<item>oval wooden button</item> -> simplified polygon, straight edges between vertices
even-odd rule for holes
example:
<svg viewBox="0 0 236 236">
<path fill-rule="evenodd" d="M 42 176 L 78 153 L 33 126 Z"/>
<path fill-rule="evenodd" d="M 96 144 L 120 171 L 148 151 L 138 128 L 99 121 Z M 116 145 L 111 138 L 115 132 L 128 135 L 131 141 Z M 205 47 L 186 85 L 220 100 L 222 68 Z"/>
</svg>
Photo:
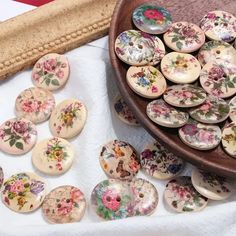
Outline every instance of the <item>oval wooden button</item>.
<svg viewBox="0 0 236 236">
<path fill-rule="evenodd" d="M 39 123 L 46 121 L 50 116 L 55 106 L 55 100 L 53 94 L 47 90 L 40 88 L 33 87 L 25 90 L 19 94 L 16 100 L 15 104 L 15 108 L 17 117 L 24 118 L 25 118 L 31 121 L 36 124 Z"/>
<path fill-rule="evenodd" d="M 37 133 L 36 126 L 30 121 L 23 118 L 14 118 L 4 122 L 0 127 L 0 148 L 3 152 L 14 155 L 21 155 L 26 153 L 32 149 L 36 142 L 37 138 Z"/>
<path fill-rule="evenodd" d="M 173 23 L 171 27 L 164 35 L 164 40 L 167 46 L 173 50 L 179 52 L 189 53 L 198 50 L 205 42 L 205 35 L 203 31 L 196 25 L 192 23 L 185 22 L 180 21 L 182 22 L 177 22 Z"/>
<path fill-rule="evenodd" d="M 43 214 L 46 220 L 52 223 L 60 224 L 67 223 L 79 222 L 81 220 L 84 215 L 86 208 L 86 200 L 84 195 L 81 191 L 81 190 L 73 186 L 65 185 L 67 186 L 61 186 L 54 189 L 45 197 L 42 207 Z"/>
<path fill-rule="evenodd" d="M 191 177 L 187 176 L 181 176 L 176 178 L 169 181 L 164 192 L 164 199 L 168 206 L 173 210 L 180 213 L 183 212 L 194 212 L 199 211 L 203 209 L 207 206 L 208 200 L 208 199 L 197 192 L 193 186 L 191 181 Z"/>
<path fill-rule="evenodd" d="M 230 108 L 230 113 L 229 118 L 230 116 L 231 121 L 236 122 L 236 96 L 232 98 L 229 104 Z"/>
<path fill-rule="evenodd" d="M 145 66 L 137 67 L 133 66 L 128 69 L 126 79 L 127 77 L 127 82 L 131 89 L 139 95 L 143 97 L 153 99 L 158 97 L 162 95 L 165 91 L 167 86 L 166 81 L 163 75 L 155 67 L 151 66 Z"/>
<path fill-rule="evenodd" d="M 146 146 L 146 148 L 142 151 L 140 156 L 141 164 L 142 169 L 147 173 L 153 177 L 157 179 L 164 180 L 166 180 L 176 176 L 180 174 L 184 168 L 184 163 L 182 159 L 178 157 L 173 153 L 169 151 L 165 148 L 160 143 L 156 141 L 156 142 L 150 144 Z"/>
<path fill-rule="evenodd" d="M 40 207 L 45 197 L 46 193 L 46 185 L 43 179 L 35 174 L 33 173 L 28 172 L 24 173 L 20 173 L 13 175 L 8 179 L 4 182 L 2 194 L 2 200 L 5 205 L 10 209 L 16 212 L 23 213 L 31 212 L 35 210 Z"/>
<path fill-rule="evenodd" d="M 191 177 L 192 183 L 195 189 L 202 195 L 212 200 L 224 200 L 230 197 L 233 192 L 234 187 L 232 181 L 228 180 L 227 178 L 216 175 L 211 173 L 196 169 L 194 169 Z"/>
<path fill-rule="evenodd" d="M 0 190 L 4 181 L 4 175 L 2 167 L 0 167 Z"/>
<path fill-rule="evenodd" d="M 109 142 L 102 147 L 102 150 L 100 154 L 99 161 L 100 159 L 100 164 L 105 173 L 111 178 L 118 179 L 127 180 L 131 180 L 138 172 L 140 168 L 140 161 L 138 156 L 134 148 L 129 144 L 125 142 L 117 140 L 114 140 Z"/>
<path fill-rule="evenodd" d="M 161 62 L 162 58 L 165 56 L 166 52 L 165 46 L 164 45 L 160 38 L 156 36 L 152 36 L 152 37 L 154 44 L 155 48 L 154 46 L 154 55 L 152 61 L 148 64 L 152 65 L 156 65 Z"/>
<path fill-rule="evenodd" d="M 165 77 L 169 80 L 175 83 L 180 84 L 192 83 L 197 80 L 199 76 L 201 71 L 201 68 L 200 64 L 196 58 L 190 54 L 180 53 L 176 52 L 172 52 L 164 56 L 161 62 L 161 70 Z"/>
<path fill-rule="evenodd" d="M 66 140 L 61 138 L 53 137 L 54 138 L 46 139 L 38 143 L 37 144 L 33 150 L 32 155 L 32 162 L 35 168 L 36 168 L 40 171 L 45 174 L 52 175 L 59 175 L 64 173 L 69 170 L 73 162 L 74 158 L 74 150 L 71 144 Z"/>
<path fill-rule="evenodd" d="M 231 156 L 235 158 L 236 158 L 236 141 L 235 143 L 236 137 L 236 123 L 233 122 L 227 125 L 227 126 L 223 128 L 222 137 L 222 144 L 223 148 L 226 152 L 227 153 Z"/>
<path fill-rule="evenodd" d="M 67 59 L 64 55 L 60 55 L 55 53 L 51 53 L 44 56 L 36 62 L 32 72 L 32 80 L 35 86 L 37 87 L 44 88 L 51 91 L 56 90 L 64 86 L 67 81 L 69 77 L 70 70 L 69 65 L 69 63 Z"/>
<path fill-rule="evenodd" d="M 67 99 L 69 100 L 65 100 L 56 106 L 56 107 L 53 111 L 50 118 L 50 129 L 53 135 L 54 136 L 68 139 L 77 136 L 82 130 L 85 125 L 87 117 L 87 111 L 85 106 L 81 101 L 74 99 Z"/>
</svg>

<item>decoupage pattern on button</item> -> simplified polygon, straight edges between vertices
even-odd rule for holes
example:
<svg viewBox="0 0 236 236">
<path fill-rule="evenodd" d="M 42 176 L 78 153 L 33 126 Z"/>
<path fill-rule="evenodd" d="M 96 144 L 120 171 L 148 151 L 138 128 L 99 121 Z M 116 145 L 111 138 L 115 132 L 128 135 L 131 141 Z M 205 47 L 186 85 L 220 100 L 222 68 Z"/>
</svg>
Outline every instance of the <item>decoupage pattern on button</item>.
<svg viewBox="0 0 236 236">
<path fill-rule="evenodd" d="M 69 99 L 64 101 L 57 105 L 55 109 L 54 109 L 50 118 L 50 129 L 53 135 L 58 137 L 65 138 L 72 138 L 77 135 L 81 132 L 85 124 L 87 117 L 87 112 L 86 108 L 84 104 L 78 100 L 74 99 Z"/>
<path fill-rule="evenodd" d="M 63 139 L 55 137 L 48 139 L 42 141 L 37 144 L 33 150 L 32 155 L 32 162 L 35 167 L 36 168 L 40 171 L 46 174 L 53 175 L 59 175 L 64 173 L 69 170 L 73 162 L 74 156 L 74 151 L 72 145 L 67 141 Z"/>
<path fill-rule="evenodd" d="M 10 154 L 17 155 L 21 155 L 30 151 L 35 144 L 37 139 L 37 134 L 36 127 L 32 122 L 22 118 L 16 118 L 5 121 L 0 127 L 0 149 L 5 152 Z"/>
<path fill-rule="evenodd" d="M 182 159 L 178 157 L 171 152 L 164 148 L 160 143 L 156 141 L 156 142 L 149 144 L 142 152 L 140 156 L 141 164 L 142 169 L 150 175 L 157 179 L 159 179 L 164 180 L 169 179 L 180 174 L 184 167 L 184 163 Z"/>
<path fill-rule="evenodd" d="M 147 106 L 147 107 L 146 111 L 147 115 L 151 120 L 157 124 L 165 127 L 174 128 L 180 127 L 187 123 L 189 117 L 188 113 L 180 111 L 171 106 L 165 102 L 161 99 L 160 99 L 150 102 Z"/>
<path fill-rule="evenodd" d="M 110 177 L 115 179 L 130 180 L 137 174 L 140 168 L 140 161 L 138 156 L 134 148 L 129 144 L 125 142 L 117 140 L 115 140 L 108 143 L 102 147 L 102 150 L 99 158 L 101 166 L 105 173 Z"/>
<path fill-rule="evenodd" d="M 178 84 L 182 84 L 191 83 L 197 80 L 199 76 L 201 71 L 201 67 L 200 64 L 197 59 L 193 56 L 189 54 L 173 52 L 170 53 L 166 55 L 165 55 L 161 62 L 161 70 L 165 77 L 169 80 L 173 82 Z"/>
<path fill-rule="evenodd" d="M 200 23 L 200 25 L 201 29 L 205 32 L 206 36 L 212 40 L 218 40 L 227 42 L 231 42 L 236 36 L 236 18 L 231 14 L 227 12 L 221 11 L 211 11 L 204 16 Z"/>
<path fill-rule="evenodd" d="M 70 70 L 69 65 L 67 58 L 63 55 L 60 55 L 55 53 L 51 53 L 44 56 L 36 62 L 36 63 L 33 69 L 32 76 L 32 80 L 35 86 L 38 87 L 44 88 L 48 90 L 56 90 L 64 86 L 67 81 L 69 77 Z"/>
<path fill-rule="evenodd" d="M 131 192 L 129 185 L 125 182 L 113 179 L 108 179 L 110 180 L 105 180 L 99 183 L 93 190 L 91 196 L 91 204 L 98 216 L 106 220 L 113 220 L 126 218 L 134 215 L 133 206 L 133 195 Z"/>
<path fill-rule="evenodd" d="M 145 66 L 139 67 L 131 66 L 127 72 L 127 82 L 131 89 L 135 92 L 141 96 L 148 98 L 156 98 L 162 95 L 166 89 L 167 85 L 164 76 L 161 74 L 162 73 L 152 66 Z"/>
<path fill-rule="evenodd" d="M 229 114 L 230 119 L 234 122 L 236 122 L 236 96 L 232 98 L 229 104 L 230 108 L 230 116 Z"/>
<path fill-rule="evenodd" d="M 136 179 L 134 179 L 130 184 L 131 191 L 134 197 L 133 205 L 134 207 L 133 211 L 135 216 L 142 216 L 149 215 L 153 214 L 158 204 L 159 196 L 158 198 L 158 193 L 154 185 L 148 181 L 140 178 Z"/>
<path fill-rule="evenodd" d="M 143 4 L 135 9 L 132 16 L 135 26 L 141 30 L 147 33 L 154 34 L 161 34 L 165 32 L 170 28 L 172 23 L 172 19 L 171 15 L 168 10 L 162 7 L 155 5 L 147 4 Z"/>
<path fill-rule="evenodd" d="M 44 121 L 48 119 L 50 116 L 55 106 L 55 100 L 51 92 L 41 88 L 31 88 L 24 90 L 17 98 L 15 103 L 15 107 L 17 116 L 21 118 L 25 118 L 31 121 L 36 124 Z"/>
<path fill-rule="evenodd" d="M 224 150 L 231 156 L 235 158 L 236 158 L 236 123 L 233 122 L 224 127 L 222 134 L 222 145 Z"/>
<path fill-rule="evenodd" d="M 0 167 L 0 190 L 4 180 L 4 175 L 2 167 Z"/>
<path fill-rule="evenodd" d="M 196 25 L 192 23 L 184 22 L 176 22 L 174 23 L 173 23 L 171 28 L 164 34 L 164 40 L 165 42 L 168 47 L 175 51 L 189 53 L 187 52 L 192 52 L 197 50 L 204 44 L 205 40 L 205 35 L 203 31 Z"/>
<path fill-rule="evenodd" d="M 191 181 L 191 177 L 187 176 L 182 176 L 174 179 L 170 181 L 169 182 L 166 186 L 166 188 L 164 192 L 164 198 L 169 207 L 175 211 L 180 212 L 190 212 L 199 211 L 205 208 L 208 202 L 208 199 L 197 192 L 193 186 Z"/>
<path fill-rule="evenodd" d="M 2 194 L 2 200 L 5 205 L 12 210 L 17 212 L 24 213 L 33 211 L 40 207 L 43 201 L 46 194 L 46 185 L 45 183 L 40 177 L 33 173 L 20 173 L 12 176 L 4 182 Z"/>
<path fill-rule="evenodd" d="M 187 124 L 179 129 L 179 135 L 182 141 L 187 145 L 195 149 L 202 150 L 209 150 L 214 148 L 220 144 L 221 140 L 221 130 L 218 126 L 212 125 L 208 125 L 202 124 L 190 119 Z"/>
<path fill-rule="evenodd" d="M 167 88 L 167 90 L 165 92 L 163 97 L 165 101 L 169 104 L 173 106 L 186 108 L 191 107 L 197 106 L 203 103 L 206 99 L 206 94 L 202 88 L 192 85 L 175 85 Z"/>
<path fill-rule="evenodd" d="M 156 36 L 152 36 L 153 41 L 155 46 L 154 51 L 154 55 L 152 61 L 148 64 L 153 65 L 157 65 L 162 59 L 165 55 L 166 52 L 165 47 L 162 41 Z"/>
<path fill-rule="evenodd" d="M 73 186 L 61 186 L 52 190 L 45 198 L 42 207 L 43 214 L 47 221 L 51 223 L 63 224 L 64 223 L 71 223 L 80 221 L 84 215 L 86 208 L 86 200 L 84 194 L 77 188 Z"/>
<path fill-rule="evenodd" d="M 229 198 L 233 191 L 233 185 L 232 181 L 228 180 L 227 178 L 223 177 L 210 173 L 200 170 L 195 169 L 192 173 L 192 177 L 191 178 L 193 185 L 198 192 L 209 199 L 216 200 L 223 200 Z"/>
<path fill-rule="evenodd" d="M 200 77 L 200 82 L 202 86 L 206 92 L 217 97 L 226 98 L 233 96 L 236 92 L 236 63 L 235 65 L 231 63 L 221 60 L 217 60 L 209 62 L 203 67 Z"/>
</svg>

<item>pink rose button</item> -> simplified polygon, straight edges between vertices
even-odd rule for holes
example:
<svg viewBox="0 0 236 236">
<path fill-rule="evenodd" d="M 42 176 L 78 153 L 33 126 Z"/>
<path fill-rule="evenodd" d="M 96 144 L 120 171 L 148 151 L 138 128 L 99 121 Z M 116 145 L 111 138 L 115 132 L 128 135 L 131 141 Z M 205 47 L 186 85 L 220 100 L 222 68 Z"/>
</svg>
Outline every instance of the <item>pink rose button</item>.
<svg viewBox="0 0 236 236">
<path fill-rule="evenodd" d="M 36 62 L 32 72 L 32 80 L 35 86 L 37 87 L 44 88 L 51 91 L 56 90 L 64 86 L 67 81 L 69 77 L 70 70 L 69 65 L 67 58 L 63 55 L 60 55 L 55 53 L 51 53 L 44 56 Z"/>
<path fill-rule="evenodd" d="M 0 127 L 0 149 L 4 152 L 15 155 L 21 155 L 26 153 L 32 149 L 35 144 L 37 139 L 37 135 L 36 126 L 30 121 L 23 118 L 16 118 L 5 121 Z"/>
</svg>

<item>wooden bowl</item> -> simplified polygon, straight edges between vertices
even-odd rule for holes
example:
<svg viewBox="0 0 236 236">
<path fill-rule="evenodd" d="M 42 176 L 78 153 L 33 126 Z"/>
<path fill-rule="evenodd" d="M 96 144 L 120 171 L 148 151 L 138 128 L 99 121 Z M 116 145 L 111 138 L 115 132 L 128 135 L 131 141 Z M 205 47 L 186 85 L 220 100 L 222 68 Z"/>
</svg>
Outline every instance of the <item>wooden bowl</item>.
<svg viewBox="0 0 236 236">
<path fill-rule="evenodd" d="M 223 10 L 232 13 L 236 12 L 236 0 L 223 0 L 219 1 L 205 0 L 181 0 L 158 0 L 154 1 L 146 0 L 120 0 L 117 4 L 114 13 L 110 29 L 109 42 L 109 46 L 111 62 L 116 74 L 116 80 L 120 91 L 123 97 L 142 125 L 152 136 L 158 140 L 171 151 L 200 168 L 225 176 L 236 178 L 236 159 L 229 156 L 224 152 L 221 145 L 220 145 L 215 149 L 208 151 L 199 151 L 191 148 L 184 144 L 179 138 L 177 129 L 170 129 L 161 127 L 152 122 L 146 115 L 146 107 L 150 100 L 140 97 L 131 90 L 126 82 L 126 73 L 129 66 L 124 63 L 117 58 L 114 47 L 117 36 L 123 31 L 135 28 L 132 22 L 132 13 L 135 8 L 140 5 L 147 2 L 153 3 L 157 3 L 170 11 L 173 17 L 173 21 L 186 21 L 198 24 L 203 16 L 208 12 L 214 10 Z"/>
</svg>

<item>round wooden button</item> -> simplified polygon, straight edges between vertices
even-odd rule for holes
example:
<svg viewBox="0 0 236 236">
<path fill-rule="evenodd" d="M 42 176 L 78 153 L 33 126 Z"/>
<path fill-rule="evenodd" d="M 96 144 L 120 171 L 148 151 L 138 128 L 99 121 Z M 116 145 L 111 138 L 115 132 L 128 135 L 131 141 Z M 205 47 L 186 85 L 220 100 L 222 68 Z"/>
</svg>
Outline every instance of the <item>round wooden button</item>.
<svg viewBox="0 0 236 236">
<path fill-rule="evenodd" d="M 115 44 L 115 51 L 120 60 L 130 65 L 139 66 L 148 64 L 153 60 L 155 49 L 155 45 L 151 35 L 150 37 L 150 35 L 134 30 L 129 30 L 121 33 L 117 38 Z"/>
<path fill-rule="evenodd" d="M 45 197 L 42 207 L 43 214 L 46 220 L 50 222 L 51 223 L 61 224 L 66 223 L 71 223 L 80 221 L 84 215 L 86 208 L 86 200 L 84 194 L 77 188 L 73 186 L 67 186 L 61 186 L 54 189 Z"/>
<path fill-rule="evenodd" d="M 177 128 L 182 126 L 187 123 L 189 117 L 188 113 L 180 111 L 171 106 L 165 102 L 161 99 L 160 99 L 150 102 L 147 106 L 146 112 L 148 117 L 155 123 L 162 126 L 172 128 Z"/>
<path fill-rule="evenodd" d="M 93 208 L 98 216 L 106 220 L 113 220 L 126 218 L 134 215 L 133 208 L 133 195 L 129 186 L 126 182 L 121 181 L 113 179 L 108 179 L 110 180 L 105 180 L 96 185 L 92 192 L 91 197 L 91 203 Z"/>
<path fill-rule="evenodd" d="M 228 118 L 230 110 L 229 106 L 227 102 L 220 98 L 215 97 L 210 95 L 211 96 L 208 96 L 205 102 L 201 105 L 195 108 L 190 109 L 189 113 L 192 118 L 200 122 L 211 124 L 214 124 L 222 122 Z"/>
<path fill-rule="evenodd" d="M 193 186 L 191 181 L 191 177 L 187 176 L 181 176 L 169 181 L 169 182 L 166 186 L 166 188 L 164 192 L 164 197 L 165 201 L 169 207 L 173 210 L 177 212 L 194 212 L 199 211 L 203 209 L 207 206 L 208 200 L 208 199 L 197 192 Z"/>
<path fill-rule="evenodd" d="M 134 215 L 138 216 L 142 216 L 149 215 L 153 214 L 157 207 L 159 198 L 158 197 L 158 193 L 154 185 L 148 181 L 140 178 L 136 179 L 134 179 L 130 184 L 131 191 L 134 197 L 134 207 L 133 212 L 134 210 Z"/>
<path fill-rule="evenodd" d="M 164 56 L 161 62 L 161 70 L 165 77 L 169 80 L 173 82 L 178 84 L 182 84 L 191 83 L 197 80 L 199 76 L 201 71 L 201 67 L 200 64 L 197 59 L 193 56 L 189 54 L 174 52 L 172 52 Z"/>
<path fill-rule="evenodd" d="M 198 54 L 198 59 L 201 65 L 203 66 L 209 62 L 211 62 L 217 59 L 220 59 L 228 62 L 234 64 L 236 64 L 236 50 L 229 44 L 225 42 L 221 41 L 211 41 L 207 42 L 203 45 Z"/>
<path fill-rule="evenodd" d="M 0 148 L 3 152 L 14 155 L 21 155 L 26 153 L 32 149 L 35 144 L 37 139 L 37 135 L 36 126 L 30 121 L 23 118 L 15 118 L 8 120 L 1 125 L 0 128 Z"/>
<path fill-rule="evenodd" d="M 192 183 L 195 189 L 202 195 L 212 200 L 224 200 L 230 197 L 234 189 L 233 184 L 231 181 L 224 177 L 218 176 L 214 174 L 203 171 L 202 170 L 194 169 L 191 177 Z"/>
<path fill-rule="evenodd" d="M 162 7 L 156 5 L 152 5 L 147 3 L 142 5 L 138 7 L 134 10 L 132 18 L 134 23 L 137 28 L 144 32 L 152 34 L 161 34 L 165 32 L 171 27 L 172 23 L 172 19 L 171 15 L 168 10 Z"/>
<path fill-rule="evenodd" d="M 4 180 L 4 175 L 2 167 L 0 167 L 0 190 Z"/>
<path fill-rule="evenodd" d="M 24 118 L 25 118 L 31 121 L 36 124 L 39 123 L 46 121 L 50 116 L 55 106 L 55 100 L 52 93 L 47 90 L 41 88 L 37 88 L 33 87 L 25 90 L 21 93 L 18 96 L 15 103 L 15 108 L 17 117 Z"/>
<path fill-rule="evenodd" d="M 36 62 L 32 72 L 32 80 L 35 86 L 37 87 L 44 88 L 51 91 L 56 90 L 64 86 L 67 81 L 69 77 L 70 70 L 69 65 L 67 58 L 63 55 L 60 55 L 55 53 L 51 53 L 44 56 Z"/>
<path fill-rule="evenodd" d="M 114 101 L 114 108 L 115 112 L 120 120 L 125 123 L 129 125 L 136 126 L 140 126 L 140 124 L 137 120 L 133 113 L 132 112 L 129 108 L 128 106 L 121 96 L 117 96 Z"/>
<path fill-rule="evenodd" d="M 176 107 L 180 107 L 185 108 L 197 106 L 203 103 L 206 99 L 206 94 L 202 88 L 192 85 L 186 84 L 188 85 L 175 85 L 168 87 L 163 96 L 164 100 L 169 104 Z"/>
<path fill-rule="evenodd" d="M 197 50 L 204 44 L 205 40 L 205 35 L 203 31 L 196 25 L 192 23 L 184 22 L 176 22 L 174 23 L 173 23 L 171 28 L 164 34 L 164 40 L 167 46 L 173 50 L 179 52 L 189 53 Z"/>
<path fill-rule="evenodd" d="M 182 141 L 187 145 L 195 149 L 200 150 L 209 150 L 214 148 L 220 144 L 221 140 L 221 130 L 218 126 L 212 125 L 207 125 L 199 123 L 193 120 L 189 120 L 187 124 L 179 129 L 179 135 Z"/>
<path fill-rule="evenodd" d="M 131 89 L 139 95 L 143 97 L 153 99 L 158 97 L 162 95 L 165 91 L 167 86 L 166 81 L 163 75 L 155 67 L 149 66 L 145 66 L 137 67 L 133 66 L 128 69 L 126 79 L 127 77 L 127 82 Z"/>
<path fill-rule="evenodd" d="M 236 78 L 235 74 L 236 70 L 236 63 L 235 65 L 227 62 L 223 60 L 216 60 L 214 61 L 208 62 L 203 68 L 201 72 L 200 78 L 200 82 L 202 86 L 206 92 L 217 97 L 226 98 L 233 96 L 236 92 Z"/>
<path fill-rule="evenodd" d="M 225 151 L 231 156 L 235 158 L 236 158 L 236 141 L 235 143 L 236 137 L 236 123 L 233 122 L 224 127 L 222 134 L 222 145 Z"/>
<path fill-rule="evenodd" d="M 160 143 L 156 141 L 156 142 L 150 144 L 146 146 L 146 148 L 142 151 L 140 156 L 141 164 L 142 169 L 147 173 L 157 179 L 165 180 L 176 176 L 180 174 L 184 168 L 184 164 L 183 160 L 178 157 L 173 153 L 164 148 Z"/>
<path fill-rule="evenodd" d="M 236 96 L 232 98 L 229 104 L 230 108 L 230 116 L 229 114 L 230 119 L 234 122 L 236 122 Z"/>
<path fill-rule="evenodd" d="M 35 210 L 40 207 L 45 197 L 46 193 L 46 184 L 42 178 L 33 173 L 25 172 L 27 173 L 20 173 L 13 175 L 8 179 L 4 182 L 2 194 L 2 200 L 5 205 L 10 209 L 16 212 L 23 213 L 31 212 Z"/>
<path fill-rule="evenodd" d="M 140 168 L 140 163 L 139 158 L 134 148 L 129 144 L 125 142 L 117 140 L 113 140 L 115 141 L 111 141 L 103 146 L 101 151 L 99 161 L 100 159 L 100 164 L 105 173 L 111 178 L 118 179 L 127 180 L 131 180 L 138 172 Z"/>
<path fill-rule="evenodd" d="M 73 162 L 74 156 L 74 150 L 71 144 L 67 141 L 63 139 L 55 137 L 48 139 L 46 139 L 38 143 L 37 144 L 33 150 L 32 155 L 32 162 L 35 168 L 37 168 L 37 169 L 45 174 L 52 175 L 59 175 L 64 173 L 69 170 Z"/>
<path fill-rule="evenodd" d="M 230 42 L 235 39 L 236 35 L 236 18 L 230 13 L 222 11 L 211 11 L 204 16 L 200 23 L 201 28 L 205 33 L 208 38 L 212 40 L 218 40 L 228 42 Z"/>
<path fill-rule="evenodd" d="M 74 99 L 67 99 L 69 100 L 65 100 L 56 106 L 56 107 L 53 111 L 50 118 L 50 129 L 53 135 L 54 136 L 64 138 L 72 138 L 79 134 L 82 130 L 85 125 L 87 117 L 87 112 L 86 108 L 84 104 L 78 100 Z"/>
<path fill-rule="evenodd" d="M 154 44 L 155 48 L 154 49 L 154 55 L 152 61 L 148 64 L 153 65 L 157 65 L 162 59 L 165 56 L 166 52 L 165 47 L 163 43 L 159 38 L 160 37 L 154 36 L 152 36 L 152 37 Z"/>
</svg>

